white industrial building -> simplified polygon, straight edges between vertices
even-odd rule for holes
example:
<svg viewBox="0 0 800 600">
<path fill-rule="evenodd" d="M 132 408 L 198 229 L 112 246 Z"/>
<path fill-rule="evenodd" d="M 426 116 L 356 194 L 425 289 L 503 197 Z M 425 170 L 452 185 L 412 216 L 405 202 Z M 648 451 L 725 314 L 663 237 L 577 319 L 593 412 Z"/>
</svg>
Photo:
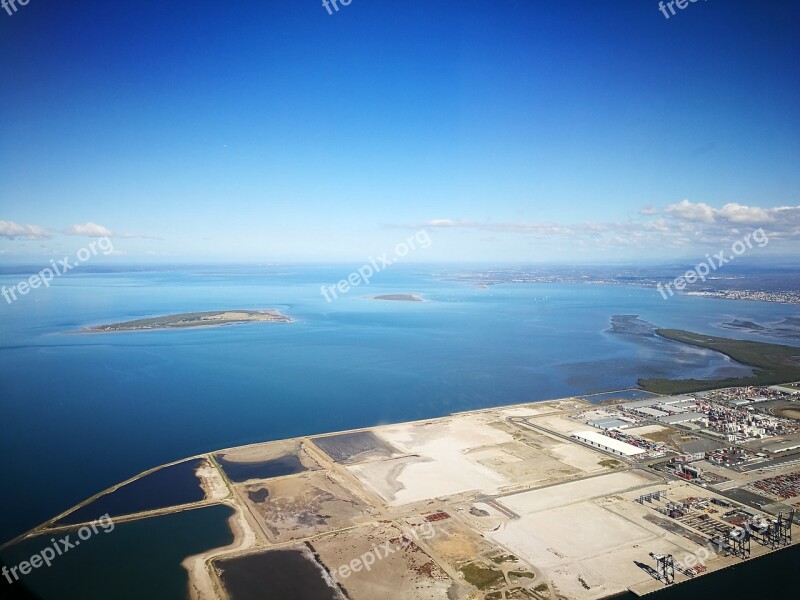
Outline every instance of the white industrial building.
<svg viewBox="0 0 800 600">
<path fill-rule="evenodd" d="M 575 432 L 571 437 L 583 443 L 620 456 L 629 457 L 645 453 L 645 450 L 624 442 L 614 439 L 596 431 Z"/>
<path fill-rule="evenodd" d="M 586 423 L 599 429 L 607 430 L 616 429 L 623 429 L 631 426 L 630 422 L 614 418 L 591 420 Z"/>
<path fill-rule="evenodd" d="M 638 414 L 644 415 L 656 418 L 670 415 L 668 414 L 670 413 L 650 407 L 645 407 L 643 408 L 638 408 L 633 411 Z"/>
<path fill-rule="evenodd" d="M 685 413 L 672 415 L 659 418 L 658 420 L 663 423 L 672 425 L 677 424 L 682 424 L 693 421 L 701 420 L 707 417 L 705 414 L 697 412 L 687 412 Z"/>
</svg>

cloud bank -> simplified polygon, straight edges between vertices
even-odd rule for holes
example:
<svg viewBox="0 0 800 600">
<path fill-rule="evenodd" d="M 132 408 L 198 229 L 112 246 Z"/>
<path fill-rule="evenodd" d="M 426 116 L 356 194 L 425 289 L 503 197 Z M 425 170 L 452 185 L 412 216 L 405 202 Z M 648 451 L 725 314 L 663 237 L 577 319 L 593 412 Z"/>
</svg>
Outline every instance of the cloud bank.
<svg viewBox="0 0 800 600">
<path fill-rule="evenodd" d="M 18 224 L 12 221 L 8 221 L 0 220 L 0 237 L 13 240 L 17 239 L 30 240 L 39 240 L 50 239 L 52 236 L 46 228 L 35 225 L 24 225 Z"/>
<path fill-rule="evenodd" d="M 111 238 L 139 239 L 160 240 L 163 238 L 127 233 L 116 233 L 104 226 L 90 221 L 84 224 L 76 224 L 61 230 L 56 230 L 37 225 L 24 225 L 9 221 L 0 220 L 0 237 L 9 240 L 45 240 L 52 239 L 54 232 L 69 236 L 78 236 L 94 238 L 106 237 Z"/>
<path fill-rule="evenodd" d="M 692 245 L 725 243 L 737 238 L 745 231 L 763 228 L 771 238 L 800 241 L 800 206 L 761 207 L 730 203 L 718 208 L 702 202 L 696 203 L 686 199 L 662 208 L 647 205 L 640 210 L 637 217 L 622 221 L 599 222 L 587 221 L 577 223 L 501 221 L 438 218 L 411 225 L 389 225 L 395 227 L 465 230 L 524 235 L 545 239 L 565 238 L 581 246 L 594 245 L 605 248 L 655 247 L 678 248 Z"/>
</svg>

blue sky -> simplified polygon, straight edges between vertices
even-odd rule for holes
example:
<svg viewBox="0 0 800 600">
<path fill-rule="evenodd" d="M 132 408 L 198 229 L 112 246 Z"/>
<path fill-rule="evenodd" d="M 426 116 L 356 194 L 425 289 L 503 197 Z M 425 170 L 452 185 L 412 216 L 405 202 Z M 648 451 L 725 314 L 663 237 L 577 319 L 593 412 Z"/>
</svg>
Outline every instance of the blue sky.
<svg viewBox="0 0 800 600">
<path fill-rule="evenodd" d="M 358 261 L 389 249 L 424 226 L 433 244 L 407 259 L 426 261 L 587 261 L 693 257 L 762 226 L 770 235 L 769 253 L 797 254 L 800 233 L 800 4 L 791 1 L 711 0 L 692 3 L 666 20 L 653 0 L 586 1 L 464 0 L 460 2 L 357 0 L 330 16 L 317 0 L 182 3 L 31 0 L 11 15 L 0 13 L 0 261 L 32 263 L 85 246 L 91 236 L 111 233 L 119 262 Z"/>
</svg>

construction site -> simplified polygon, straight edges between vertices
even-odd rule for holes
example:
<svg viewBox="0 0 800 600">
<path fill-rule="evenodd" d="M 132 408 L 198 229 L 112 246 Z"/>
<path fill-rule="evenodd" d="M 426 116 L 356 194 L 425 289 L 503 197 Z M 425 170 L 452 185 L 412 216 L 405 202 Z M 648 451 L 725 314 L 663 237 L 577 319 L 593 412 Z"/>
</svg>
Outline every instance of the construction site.
<svg viewBox="0 0 800 600">
<path fill-rule="evenodd" d="M 220 597 L 248 600 L 230 567 L 239 558 L 289 549 L 313 563 L 332 598 L 372 600 L 378 598 L 595 599 L 629 591 L 641 596 L 786 547 L 797 541 L 796 527 L 800 470 L 789 454 L 771 456 L 742 442 L 773 442 L 797 434 L 797 422 L 735 405 L 742 395 L 760 397 L 764 390 L 730 390 L 707 397 L 656 397 L 631 402 L 592 404 L 584 400 L 570 399 L 458 414 L 447 418 L 326 435 L 295 441 L 303 463 L 312 466 L 307 472 L 231 485 L 233 498 L 255 530 L 251 546 L 212 558 L 208 564 L 209 587 Z M 362 556 L 372 547 L 406 538 L 411 543 L 360 570 Z M 433 534 L 427 539 L 411 538 L 422 522 L 430 524 Z M 781 390 L 769 394 L 785 402 L 796 400 Z"/>
<path fill-rule="evenodd" d="M 753 391 L 728 390 L 701 397 L 659 397 L 623 402 L 607 396 L 599 404 L 573 398 L 461 413 L 443 418 L 238 447 L 195 457 L 206 498 L 189 506 L 158 509 L 158 513 L 222 504 L 235 510 L 229 522 L 235 542 L 184 560 L 193 600 L 253 600 L 268 597 L 310 600 L 430 600 L 597 599 L 627 593 L 643 596 L 791 546 L 798 542 L 797 511 L 800 506 L 800 453 L 764 451 L 764 445 L 787 444 L 797 432 L 797 422 L 735 402 Z M 798 402 L 797 395 L 775 391 L 782 406 Z M 144 519 L 157 513 L 121 516 L 119 520 Z"/>
</svg>

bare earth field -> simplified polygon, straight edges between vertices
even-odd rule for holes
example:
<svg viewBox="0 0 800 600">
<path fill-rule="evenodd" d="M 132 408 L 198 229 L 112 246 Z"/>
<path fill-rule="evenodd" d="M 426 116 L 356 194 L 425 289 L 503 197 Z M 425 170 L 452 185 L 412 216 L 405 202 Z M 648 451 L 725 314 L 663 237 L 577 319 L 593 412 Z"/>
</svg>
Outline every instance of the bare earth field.
<svg viewBox="0 0 800 600">
<path fill-rule="evenodd" d="M 449 591 L 459 587 L 419 545 L 413 542 L 401 544 L 402 529 L 394 524 L 381 523 L 376 526 L 361 527 L 321 538 L 313 543 L 313 547 L 325 565 L 329 566 L 331 572 L 337 574 L 336 578 L 352 600 L 449 600 Z M 388 542 L 392 552 L 381 558 L 377 558 L 368 570 L 363 568 L 344 577 L 340 575 L 340 569 L 368 553 L 374 552 L 375 547 L 381 548 Z"/>
<path fill-rule="evenodd" d="M 305 452 L 319 470 L 233 486 L 236 499 L 258 529 L 260 540 L 241 554 L 305 542 L 311 549 L 334 595 L 342 593 L 352 600 L 394 599 L 503 600 L 519 598 L 593 600 L 630 590 L 645 594 L 664 585 L 654 579 L 651 553 L 672 554 L 679 561 L 694 555 L 708 538 L 699 527 L 730 527 L 719 519 L 720 510 L 695 511 L 676 521 L 655 510 L 669 502 L 681 503 L 692 497 L 723 498 L 711 490 L 704 490 L 570 439 L 569 434 L 587 428 L 575 415 L 592 414 L 586 403 L 572 399 L 459 414 L 452 417 L 263 445 L 225 453 L 229 458 L 249 461 Z M 670 427 L 646 424 L 632 431 L 641 436 L 667 441 L 693 437 Z M 436 535 L 397 549 L 398 541 L 423 526 L 431 527 Z M 362 557 L 387 544 L 396 549 L 365 568 Z M 709 572 L 738 559 L 713 555 L 705 562 Z M 655 491 L 666 492 L 666 500 L 640 504 L 636 498 Z M 225 587 L 217 577 L 215 588 L 224 597 Z M 678 572 L 676 581 L 686 580 L 688 575 Z M 767 551 L 758 546 L 753 555 Z M 340 576 L 342 567 L 353 568 Z"/>
<path fill-rule="evenodd" d="M 248 507 L 271 540 L 282 542 L 310 537 L 327 531 L 349 527 L 356 523 L 365 512 L 367 507 L 344 488 L 323 472 L 312 472 L 278 479 L 259 484 L 249 484 L 243 488 L 243 496 Z M 260 501 L 252 499 L 263 489 L 269 493 Z"/>
</svg>

